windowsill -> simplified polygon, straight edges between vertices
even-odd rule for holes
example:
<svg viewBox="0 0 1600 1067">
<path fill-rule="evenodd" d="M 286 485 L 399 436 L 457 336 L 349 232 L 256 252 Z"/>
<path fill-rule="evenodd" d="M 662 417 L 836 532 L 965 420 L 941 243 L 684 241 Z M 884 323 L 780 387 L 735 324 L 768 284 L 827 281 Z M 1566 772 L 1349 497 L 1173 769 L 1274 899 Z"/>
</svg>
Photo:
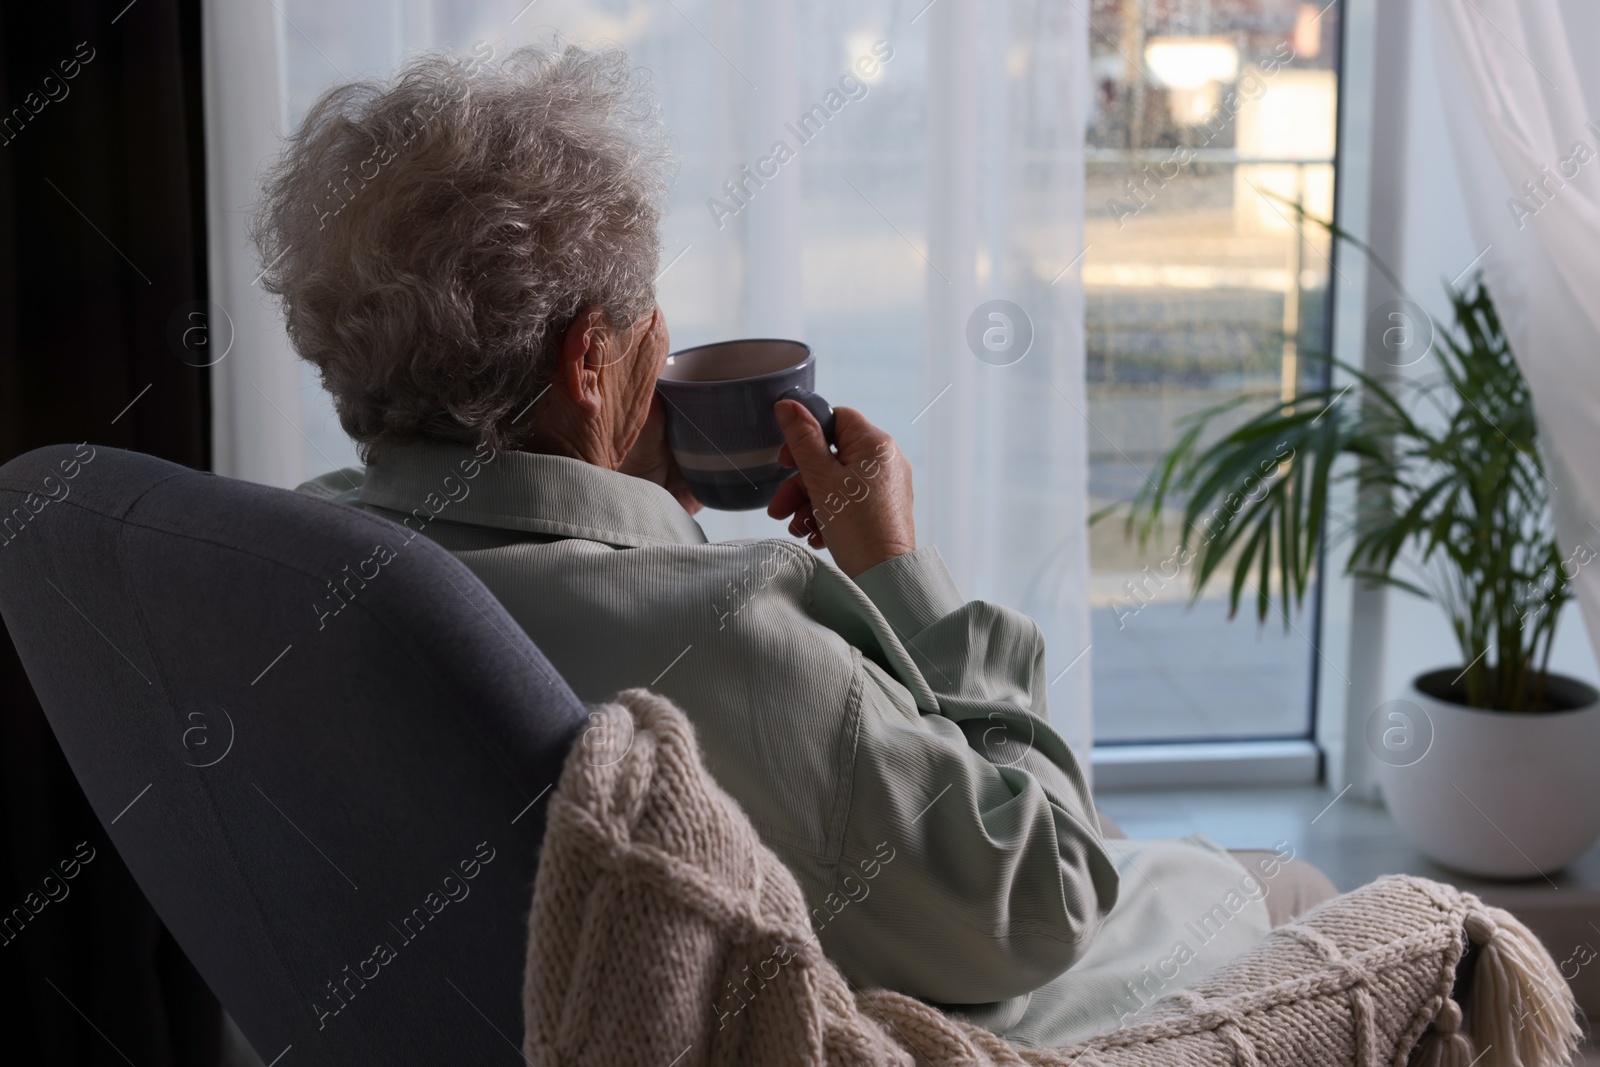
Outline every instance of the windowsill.
<svg viewBox="0 0 1600 1067">
<path fill-rule="evenodd" d="M 1320 777 L 1321 755 L 1311 740 L 1281 740 L 1277 741 L 1221 741 L 1095 745 L 1091 755 L 1096 794 L 1157 789 L 1198 789 L 1308 786 Z"/>
<path fill-rule="evenodd" d="M 1492 882 L 1453 872 L 1432 862 L 1403 837 L 1382 806 L 1346 796 L 1338 800 L 1322 786 L 1219 788 L 1096 792 L 1096 802 L 1129 838 L 1172 838 L 1200 832 L 1225 847 L 1267 849 L 1286 841 L 1298 855 L 1322 869 L 1341 891 L 1348 891 L 1388 873 L 1412 874 L 1455 885 L 1517 915 L 1538 934 L 1559 964 L 1581 945 L 1600 946 L 1600 847 L 1593 848 L 1563 871 L 1516 882 Z M 1593 1018 L 1600 1009 L 1600 967 L 1581 967 L 1573 984 L 1581 1008 Z"/>
</svg>

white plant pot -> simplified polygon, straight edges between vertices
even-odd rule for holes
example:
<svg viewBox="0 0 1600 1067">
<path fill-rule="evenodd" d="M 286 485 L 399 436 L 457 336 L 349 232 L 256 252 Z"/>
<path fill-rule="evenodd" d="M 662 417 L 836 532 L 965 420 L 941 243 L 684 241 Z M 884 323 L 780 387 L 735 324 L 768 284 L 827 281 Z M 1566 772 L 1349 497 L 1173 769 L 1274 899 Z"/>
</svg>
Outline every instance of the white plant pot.
<svg viewBox="0 0 1600 1067">
<path fill-rule="evenodd" d="M 1573 710 L 1538 713 L 1481 712 L 1440 698 L 1459 669 L 1448 669 L 1420 675 L 1407 698 L 1382 706 L 1369 724 L 1367 741 L 1379 758 L 1379 781 L 1392 818 L 1414 845 L 1440 864 L 1472 875 L 1508 879 L 1535 878 L 1556 871 L 1587 851 L 1600 836 L 1600 694 L 1582 682 L 1552 674 L 1546 690 Z"/>
</svg>

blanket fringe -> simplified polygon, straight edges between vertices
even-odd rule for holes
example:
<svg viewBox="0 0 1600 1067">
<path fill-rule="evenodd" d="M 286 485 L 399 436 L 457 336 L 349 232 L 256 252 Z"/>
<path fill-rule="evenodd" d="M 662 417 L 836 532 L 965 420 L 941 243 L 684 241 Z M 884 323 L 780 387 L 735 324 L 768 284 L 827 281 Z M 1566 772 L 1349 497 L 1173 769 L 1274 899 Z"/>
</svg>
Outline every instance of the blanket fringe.
<svg viewBox="0 0 1600 1067">
<path fill-rule="evenodd" d="M 1447 997 L 1437 1014 L 1433 1026 L 1419 1044 L 1413 1067 L 1556 1067 L 1571 1064 L 1582 1035 L 1573 994 L 1546 950 L 1526 926 L 1504 909 L 1486 908 L 1469 911 L 1464 922 L 1467 935 L 1479 951 L 1471 978 L 1469 995 L 1470 1037 L 1461 1031 L 1462 1009 Z"/>
<path fill-rule="evenodd" d="M 1419 1042 L 1416 1052 L 1410 1061 L 1410 1067 L 1474 1067 L 1474 1046 L 1468 1036 L 1461 1031 L 1462 1015 L 1460 1006 L 1447 996 L 1434 1018 L 1431 1028 Z"/>
</svg>

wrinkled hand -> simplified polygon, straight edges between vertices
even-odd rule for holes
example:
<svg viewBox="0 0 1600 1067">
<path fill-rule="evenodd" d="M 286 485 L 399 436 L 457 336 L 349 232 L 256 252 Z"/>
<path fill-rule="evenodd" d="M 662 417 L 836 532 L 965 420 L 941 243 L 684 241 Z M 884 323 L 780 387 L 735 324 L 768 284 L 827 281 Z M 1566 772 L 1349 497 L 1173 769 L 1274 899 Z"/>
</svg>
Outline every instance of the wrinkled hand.
<svg viewBox="0 0 1600 1067">
<path fill-rule="evenodd" d="M 767 511 L 774 519 L 790 518 L 789 532 L 817 548 L 827 547 L 844 573 L 852 579 L 879 564 L 915 549 L 911 467 L 890 436 L 851 407 L 835 409 L 837 454 L 830 450 L 818 422 L 804 406 L 790 399 L 777 403 L 775 412 L 786 442 L 780 452 L 780 463 L 799 471 L 779 488 Z"/>
<path fill-rule="evenodd" d="M 665 432 L 665 413 L 662 398 L 657 393 L 652 398 L 646 422 L 634 444 L 618 469 L 622 473 L 650 481 L 667 489 L 691 516 L 703 508 L 684 477 L 666 441 Z"/>
</svg>

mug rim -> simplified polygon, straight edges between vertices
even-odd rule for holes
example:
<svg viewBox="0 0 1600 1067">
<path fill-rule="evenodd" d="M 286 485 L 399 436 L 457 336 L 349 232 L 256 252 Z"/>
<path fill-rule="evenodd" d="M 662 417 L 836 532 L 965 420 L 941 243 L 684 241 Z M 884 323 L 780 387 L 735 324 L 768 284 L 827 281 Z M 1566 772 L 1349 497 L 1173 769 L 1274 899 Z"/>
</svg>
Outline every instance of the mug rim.
<svg viewBox="0 0 1600 1067">
<path fill-rule="evenodd" d="M 706 349 L 738 344 L 763 343 L 776 343 L 799 346 L 805 353 L 804 357 L 795 364 L 759 375 L 709 380 L 672 379 L 659 374 L 656 383 L 658 387 L 664 383 L 673 387 L 717 386 L 735 382 L 760 382 L 793 372 L 814 361 L 815 354 L 808 343 L 789 338 L 757 337 L 733 339 L 702 344 L 668 353 L 670 358 Z"/>
</svg>

